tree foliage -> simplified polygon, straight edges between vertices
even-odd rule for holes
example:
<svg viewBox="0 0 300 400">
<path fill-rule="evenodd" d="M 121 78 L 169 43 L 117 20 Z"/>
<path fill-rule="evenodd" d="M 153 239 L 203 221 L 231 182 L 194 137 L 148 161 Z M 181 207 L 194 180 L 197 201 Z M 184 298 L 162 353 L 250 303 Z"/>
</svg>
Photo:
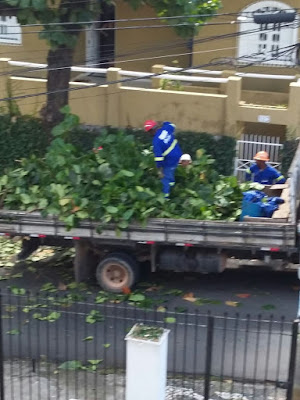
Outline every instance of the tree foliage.
<svg viewBox="0 0 300 400">
<path fill-rule="evenodd" d="M 85 0 L 80 1 L 48 0 L 3 0 L 7 5 L 13 7 L 16 11 L 18 22 L 25 25 L 30 24 L 42 24 L 43 28 L 39 35 L 41 39 L 45 39 L 53 50 L 60 46 L 75 47 L 80 30 L 85 26 L 82 24 L 71 24 L 73 23 L 90 21 L 94 19 L 96 13 L 101 11 L 99 7 L 100 3 L 94 1 L 90 3 Z M 58 25 L 56 24 L 68 23 L 68 25 Z"/>
<path fill-rule="evenodd" d="M 221 6 L 221 1 L 219 0 L 166 0 L 147 0 L 143 1 L 139 0 L 124 0 L 127 2 L 134 8 L 136 9 L 142 5 L 146 4 L 153 8 L 159 17 L 188 16 L 190 16 L 185 18 L 171 19 L 166 20 L 167 23 L 174 26 L 175 31 L 181 36 L 191 38 L 198 32 L 202 24 L 207 20 L 212 17 Z M 179 24 L 185 24 L 180 26 L 175 26 Z"/>
<path fill-rule="evenodd" d="M 47 58 L 48 66 L 47 93 L 47 103 L 42 112 L 45 127 L 53 128 L 57 124 L 63 120 L 63 115 L 58 111 L 69 102 L 68 93 L 69 83 L 74 51 L 80 32 L 86 27 L 88 22 L 98 19 L 101 9 L 101 2 L 93 0 L 67 0 L 2 0 L 0 8 L 11 7 L 10 11 L 15 13 L 20 24 L 24 25 L 33 24 L 42 24 L 42 29 L 38 36 L 46 41 L 51 46 Z M 191 38 L 204 21 L 211 17 L 221 5 L 220 0 L 125 0 L 134 8 L 147 4 L 153 8 L 159 17 L 190 15 L 196 16 L 183 19 L 168 19 L 167 22 L 171 24 L 181 36 Z M 110 4 L 111 0 L 102 0 Z M 185 25 L 175 26 L 179 23 Z"/>
<path fill-rule="evenodd" d="M 38 23 L 43 25 L 43 29 L 40 34 L 40 38 L 47 40 L 52 49 L 62 45 L 70 47 L 74 47 L 77 41 L 78 33 L 86 25 L 82 24 L 71 25 L 73 23 L 93 21 L 96 15 L 101 12 L 101 2 L 93 1 L 89 2 L 85 0 L 79 1 L 49 0 L 3 0 L 4 3 L 16 10 L 18 21 L 22 24 L 34 24 Z M 213 16 L 213 15 L 221 6 L 220 0 L 156 0 L 125 0 L 132 8 L 136 9 L 145 4 L 153 8 L 159 17 L 168 17 L 188 15 L 189 17 L 182 19 L 170 19 L 166 20 L 170 25 L 174 25 L 176 32 L 183 37 L 190 37 L 194 35 L 205 21 Z M 55 25 L 55 23 L 70 23 L 67 25 Z M 109 4 L 111 0 L 104 0 Z M 185 24 L 182 26 L 175 26 L 179 24 Z"/>
<path fill-rule="evenodd" d="M 70 228 L 76 225 L 79 221 L 87 218 L 98 222 L 101 230 L 107 223 L 114 222 L 119 230 L 126 229 L 131 221 L 145 222 L 149 217 L 218 220 L 233 220 L 239 216 L 242 196 L 242 191 L 235 177 L 222 177 L 214 170 L 214 160 L 203 151 L 199 150 L 191 168 L 178 167 L 176 173 L 176 184 L 172 191 L 171 201 L 166 202 L 163 195 L 152 152 L 149 148 L 144 148 L 136 138 L 121 131 L 115 133 L 103 132 L 101 137 L 97 138 L 94 145 L 96 150 L 85 151 L 70 142 L 71 130 L 79 124 L 77 117 L 69 113 L 69 108 L 63 110 L 64 121 L 53 130 L 54 139 L 43 158 L 32 156 L 21 161 L 19 168 L 9 170 L 0 178 L 0 204 L 6 208 L 30 211 L 39 210 L 45 215 L 54 214 Z"/>
</svg>

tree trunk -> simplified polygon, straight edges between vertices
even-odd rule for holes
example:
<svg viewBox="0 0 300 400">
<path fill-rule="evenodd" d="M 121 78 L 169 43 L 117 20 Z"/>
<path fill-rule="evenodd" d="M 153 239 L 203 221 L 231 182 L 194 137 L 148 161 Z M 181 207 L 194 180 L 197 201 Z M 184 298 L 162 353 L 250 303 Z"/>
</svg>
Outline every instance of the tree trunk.
<svg viewBox="0 0 300 400">
<path fill-rule="evenodd" d="M 56 125 L 63 120 L 63 114 L 61 114 L 59 110 L 64 106 L 68 104 L 69 94 L 68 90 L 69 88 L 69 83 L 71 75 L 71 69 L 73 58 L 73 48 L 69 48 L 65 46 L 61 46 L 54 50 L 49 50 L 47 61 L 48 63 L 47 92 L 47 103 L 41 112 L 41 114 L 45 128 L 49 131 Z"/>
</svg>

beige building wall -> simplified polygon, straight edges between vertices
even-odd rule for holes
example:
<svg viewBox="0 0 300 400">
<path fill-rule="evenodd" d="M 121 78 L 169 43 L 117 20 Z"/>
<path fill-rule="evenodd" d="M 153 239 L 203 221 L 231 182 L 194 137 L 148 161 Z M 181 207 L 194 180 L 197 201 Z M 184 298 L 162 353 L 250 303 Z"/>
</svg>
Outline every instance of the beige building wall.
<svg viewBox="0 0 300 400">
<path fill-rule="evenodd" d="M 153 64 L 161 64 L 178 66 L 183 67 L 189 66 L 190 58 L 187 40 L 183 40 L 177 35 L 172 27 L 160 28 L 116 30 L 115 37 L 115 47 L 116 59 L 115 66 L 129 70 L 146 71 L 150 71 Z M 125 19 L 140 18 L 157 17 L 154 11 L 151 7 L 144 6 L 135 11 L 126 3 L 120 0 L 116 2 L 116 19 L 126 18 Z M 143 21 L 118 23 L 118 27 L 133 25 L 139 26 L 156 25 L 160 23 L 156 20 L 151 21 Z"/>
<path fill-rule="evenodd" d="M 217 36 L 229 34 L 234 34 L 239 32 L 239 24 L 234 24 L 204 26 L 194 40 L 194 44 L 193 65 L 195 66 L 210 63 L 213 59 L 222 57 L 235 58 L 237 57 L 238 36 L 225 39 L 214 40 L 208 41 L 204 41 L 205 39 L 213 36 Z M 229 0 L 222 0 L 223 6 L 219 11 L 219 13 L 238 13 L 248 6 L 256 2 L 255 0 L 241 0 L 237 1 Z M 261 66 L 250 66 L 252 67 L 242 68 L 242 72 L 253 72 L 273 74 L 286 74 L 290 75 L 295 73 L 295 70 L 285 67 Z M 296 8 L 299 8 L 299 0 L 279 0 L 288 6 Z M 222 18 L 216 17 L 208 22 L 217 23 L 230 20 L 230 15 Z M 224 65 L 207 67 L 207 69 L 217 70 L 224 69 Z M 236 15 L 232 15 L 231 19 L 236 20 Z M 230 66 L 226 66 L 226 69 L 230 69 Z M 300 33 L 298 31 L 298 38 L 300 37 Z"/>
<path fill-rule="evenodd" d="M 14 45 L 4 44 L 0 43 L 0 57 L 3 58 L 3 57 L 10 58 L 16 61 L 22 61 L 40 63 L 45 63 L 46 61 L 48 51 L 48 47 L 45 40 L 40 40 L 38 34 L 41 28 L 37 27 L 30 27 L 22 29 L 22 45 Z"/>
<path fill-rule="evenodd" d="M 122 128 L 126 127 L 141 128 L 145 120 L 150 119 L 173 121 L 179 130 L 184 130 L 198 132 L 207 132 L 213 134 L 226 135 L 238 138 L 242 132 L 268 135 L 273 136 L 279 136 L 283 139 L 291 136 L 300 137 L 300 83 L 292 82 L 289 87 L 288 104 L 284 106 L 260 105 L 248 104 L 242 101 L 242 79 L 238 77 L 229 77 L 227 83 L 222 83 L 224 94 L 216 94 L 172 91 L 168 90 L 135 88 L 123 86 L 119 83 L 108 85 L 96 86 L 86 83 L 77 83 L 71 82 L 71 88 L 77 89 L 70 92 L 70 105 L 72 112 L 77 114 L 80 118 L 82 123 L 101 126 L 109 125 Z M 16 100 L 23 114 L 38 115 L 46 100 L 46 96 L 27 96 L 29 95 L 43 93 L 46 87 L 46 80 L 15 77 L 9 78 L 5 75 L 0 75 L 0 91 L 4 90 L 8 78 L 14 91 L 14 96 L 23 97 Z M 107 81 L 118 81 L 120 77 L 120 70 L 116 68 L 110 68 L 107 75 Z M 0 73 L 5 66 L 5 61 L 0 61 Z"/>
</svg>

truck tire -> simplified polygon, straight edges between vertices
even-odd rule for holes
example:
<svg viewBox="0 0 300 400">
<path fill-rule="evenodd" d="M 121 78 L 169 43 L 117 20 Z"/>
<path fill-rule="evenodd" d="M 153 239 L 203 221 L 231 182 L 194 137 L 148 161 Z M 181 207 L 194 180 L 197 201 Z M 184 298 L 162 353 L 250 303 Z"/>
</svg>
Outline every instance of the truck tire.
<svg viewBox="0 0 300 400">
<path fill-rule="evenodd" d="M 131 288 L 138 280 L 139 269 L 138 264 L 135 259 L 131 256 L 125 253 L 112 253 L 107 256 L 98 264 L 96 272 L 96 277 L 99 284 L 104 290 L 111 292 L 118 293 L 122 292 L 126 288 Z"/>
</svg>

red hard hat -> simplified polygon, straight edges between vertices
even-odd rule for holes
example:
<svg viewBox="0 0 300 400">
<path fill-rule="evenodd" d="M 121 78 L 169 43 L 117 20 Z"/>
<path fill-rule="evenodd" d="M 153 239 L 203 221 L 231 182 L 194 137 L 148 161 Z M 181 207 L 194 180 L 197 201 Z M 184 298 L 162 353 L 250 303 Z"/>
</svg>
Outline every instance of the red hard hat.
<svg viewBox="0 0 300 400">
<path fill-rule="evenodd" d="M 254 157 L 254 160 L 265 161 L 269 161 L 269 156 L 267 152 L 263 151 L 259 151 Z"/>
<path fill-rule="evenodd" d="M 145 120 L 144 127 L 145 131 L 147 132 L 153 129 L 157 126 L 157 122 L 156 122 L 153 120 L 147 120 L 146 122 Z"/>
</svg>

